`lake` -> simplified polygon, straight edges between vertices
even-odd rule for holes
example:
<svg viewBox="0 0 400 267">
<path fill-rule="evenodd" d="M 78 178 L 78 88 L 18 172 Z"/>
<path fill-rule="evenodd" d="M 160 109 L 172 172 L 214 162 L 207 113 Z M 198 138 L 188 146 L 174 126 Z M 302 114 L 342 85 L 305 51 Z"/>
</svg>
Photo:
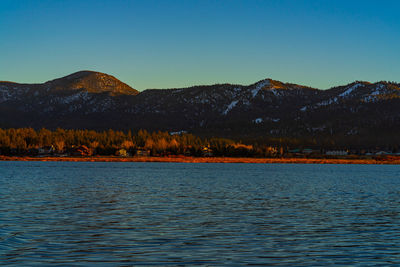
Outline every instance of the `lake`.
<svg viewBox="0 0 400 267">
<path fill-rule="evenodd" d="M 228 266 L 259 265 L 304 266 L 317 265 L 377 265 L 400 264 L 400 166 L 385 165 L 229 164 L 147 163 L 34 162 L 0 162 L 0 264 L 13 265 L 111 266 L 116 265 L 224 265 Z"/>
</svg>

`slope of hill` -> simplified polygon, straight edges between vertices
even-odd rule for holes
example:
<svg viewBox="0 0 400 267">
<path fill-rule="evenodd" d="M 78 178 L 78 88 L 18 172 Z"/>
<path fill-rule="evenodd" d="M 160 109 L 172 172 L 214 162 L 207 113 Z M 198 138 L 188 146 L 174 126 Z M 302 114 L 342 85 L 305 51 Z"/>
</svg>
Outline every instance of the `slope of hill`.
<svg viewBox="0 0 400 267">
<path fill-rule="evenodd" d="M 44 85 L 46 88 L 57 91 L 64 90 L 84 90 L 90 93 L 102 93 L 106 92 L 113 96 L 118 95 L 134 95 L 138 94 L 138 91 L 134 89 L 110 75 L 102 73 L 90 71 L 80 71 L 61 78 L 46 82 Z"/>
</svg>

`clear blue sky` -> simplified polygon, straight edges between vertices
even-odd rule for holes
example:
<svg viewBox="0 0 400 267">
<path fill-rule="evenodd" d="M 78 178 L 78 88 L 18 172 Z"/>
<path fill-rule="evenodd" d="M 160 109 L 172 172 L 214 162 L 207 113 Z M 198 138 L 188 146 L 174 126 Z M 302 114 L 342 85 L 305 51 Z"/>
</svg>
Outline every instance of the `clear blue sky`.
<svg viewBox="0 0 400 267">
<path fill-rule="evenodd" d="M 42 82 L 81 70 L 93 70 L 111 74 L 139 90 L 150 88 L 172 88 L 199 84 L 228 83 L 248 84 L 267 78 L 307 85 L 324 89 L 358 80 L 377 81 L 381 80 L 400 81 L 400 1 L 336 0 L 301 1 L 243 0 L 155 1 L 151 0 L 135 1 L 112 0 L 108 1 L 40 0 L 25 1 L 21 0 L 0 0 L 0 80 L 31 83 Z"/>
</svg>

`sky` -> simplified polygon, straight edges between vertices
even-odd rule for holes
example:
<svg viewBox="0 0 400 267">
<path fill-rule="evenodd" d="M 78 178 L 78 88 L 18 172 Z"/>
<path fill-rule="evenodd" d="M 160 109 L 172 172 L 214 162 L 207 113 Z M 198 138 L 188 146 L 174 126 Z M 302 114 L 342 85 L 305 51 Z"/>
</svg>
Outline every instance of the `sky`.
<svg viewBox="0 0 400 267">
<path fill-rule="evenodd" d="M 359 80 L 374 82 L 383 80 L 400 82 L 400 1 L 380 0 L 373 1 L 367 0 L 321 0 L 315 1 L 289 0 L 225 0 L 180 0 L 157 1 L 151 0 L 136 1 L 118 0 L 103 1 L 47 0 L 0 0 L 0 80 L 28 83 L 39 83 L 67 75 L 80 70 L 92 70 L 110 74 L 140 91 L 151 88 L 176 88 L 204 84 L 227 83 L 248 85 L 267 78 L 325 89 Z"/>
</svg>

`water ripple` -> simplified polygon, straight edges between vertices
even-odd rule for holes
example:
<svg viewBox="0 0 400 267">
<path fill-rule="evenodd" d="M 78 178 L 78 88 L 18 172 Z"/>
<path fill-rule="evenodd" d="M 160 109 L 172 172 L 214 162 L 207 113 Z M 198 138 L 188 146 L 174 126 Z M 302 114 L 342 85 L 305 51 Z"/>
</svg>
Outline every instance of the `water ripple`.
<svg viewBox="0 0 400 267">
<path fill-rule="evenodd" d="M 100 265 L 221 265 L 232 266 L 255 265 L 307 266 L 322 265 L 377 265 L 400 264 L 400 233 L 399 216 L 400 208 L 399 172 L 396 166 L 348 165 L 189 164 L 146 163 L 0 162 L 0 262 L 7 265 L 71 265 L 75 266 Z"/>
</svg>

